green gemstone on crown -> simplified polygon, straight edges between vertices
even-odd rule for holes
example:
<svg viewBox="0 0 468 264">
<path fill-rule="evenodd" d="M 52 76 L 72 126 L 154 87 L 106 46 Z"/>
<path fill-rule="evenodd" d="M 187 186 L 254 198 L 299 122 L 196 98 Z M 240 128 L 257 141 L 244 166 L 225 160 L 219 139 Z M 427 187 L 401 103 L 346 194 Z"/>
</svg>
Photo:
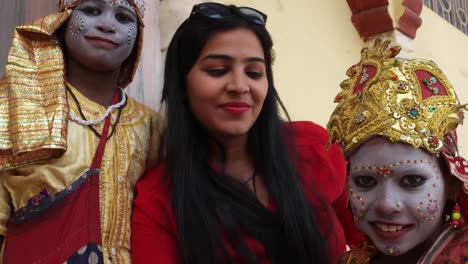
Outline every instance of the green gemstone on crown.
<svg viewBox="0 0 468 264">
<path fill-rule="evenodd" d="M 414 118 L 420 117 L 419 116 L 419 111 L 417 109 L 413 108 L 410 110 L 409 111 L 409 115 Z"/>
</svg>

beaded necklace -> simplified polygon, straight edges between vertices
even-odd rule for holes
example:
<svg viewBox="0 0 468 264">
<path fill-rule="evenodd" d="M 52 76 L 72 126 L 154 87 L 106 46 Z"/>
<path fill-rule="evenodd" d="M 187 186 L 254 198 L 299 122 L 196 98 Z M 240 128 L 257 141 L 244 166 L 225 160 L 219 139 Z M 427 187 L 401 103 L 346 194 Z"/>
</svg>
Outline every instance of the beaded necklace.
<svg viewBox="0 0 468 264">
<path fill-rule="evenodd" d="M 70 111 L 69 115 L 70 119 L 82 125 L 89 127 L 95 135 L 99 138 L 102 136 L 97 132 L 93 125 L 97 124 L 103 121 L 113 110 L 118 108 L 118 113 L 115 121 L 111 129 L 112 129 L 107 138 L 107 140 L 111 138 L 115 131 L 115 129 L 120 120 L 121 113 L 126 103 L 126 96 L 122 89 L 118 89 L 119 95 L 121 99 L 119 103 L 109 106 L 106 111 L 102 116 L 97 119 L 93 120 L 87 120 L 81 108 L 81 106 L 75 94 L 71 90 L 67 85 L 67 91 L 69 92 L 77 106 L 78 110 L 80 114 L 81 118 L 74 116 Z"/>
<path fill-rule="evenodd" d="M 103 115 L 96 119 L 92 120 L 86 120 L 86 119 L 81 111 L 81 108 L 78 101 L 76 97 L 71 90 L 67 87 L 68 90 L 72 96 L 75 102 L 77 103 L 80 114 L 83 119 L 80 118 L 75 116 L 74 114 L 70 112 L 69 115 L 70 119 L 82 125 L 88 126 L 93 125 L 95 125 L 102 122 L 113 110 L 119 108 L 125 104 L 126 102 L 126 96 L 121 97 L 123 93 L 121 89 L 120 90 L 120 95 L 121 99 L 119 103 L 112 105 L 108 107 Z"/>
</svg>

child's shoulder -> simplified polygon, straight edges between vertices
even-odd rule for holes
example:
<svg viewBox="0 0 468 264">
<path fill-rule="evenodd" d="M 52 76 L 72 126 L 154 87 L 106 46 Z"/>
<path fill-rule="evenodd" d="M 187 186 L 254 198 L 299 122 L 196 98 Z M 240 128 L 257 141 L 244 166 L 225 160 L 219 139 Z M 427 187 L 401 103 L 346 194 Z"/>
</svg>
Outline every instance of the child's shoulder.
<svg viewBox="0 0 468 264">
<path fill-rule="evenodd" d="M 141 122 L 142 120 L 149 121 L 160 121 L 160 114 L 148 106 L 140 102 L 132 97 L 127 95 L 127 101 L 122 114 L 122 121 L 131 122 Z"/>
</svg>

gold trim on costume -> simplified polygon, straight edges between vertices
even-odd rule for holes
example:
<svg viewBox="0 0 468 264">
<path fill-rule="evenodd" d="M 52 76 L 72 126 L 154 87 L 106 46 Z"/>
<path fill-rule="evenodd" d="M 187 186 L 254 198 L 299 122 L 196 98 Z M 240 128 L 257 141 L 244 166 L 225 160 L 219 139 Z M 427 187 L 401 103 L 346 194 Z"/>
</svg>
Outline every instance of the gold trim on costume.
<svg viewBox="0 0 468 264">
<path fill-rule="evenodd" d="M 29 25 L 19 26 L 14 33 L 12 46 L 8 54 L 5 76 L 0 82 L 0 170 L 11 169 L 57 157 L 63 154 L 67 148 L 67 139 L 68 105 L 65 86 L 65 64 L 61 41 L 57 37 L 55 33 L 67 22 L 79 0 L 59 0 L 58 4 L 59 8 L 58 12 L 36 20 Z M 138 34 L 134 49 L 128 58 L 123 62 L 119 78 L 119 87 L 125 87 L 132 81 L 137 69 L 141 55 L 144 28 L 143 17 L 143 2 L 139 0 L 129 0 L 137 12 L 138 22 Z"/>
</svg>

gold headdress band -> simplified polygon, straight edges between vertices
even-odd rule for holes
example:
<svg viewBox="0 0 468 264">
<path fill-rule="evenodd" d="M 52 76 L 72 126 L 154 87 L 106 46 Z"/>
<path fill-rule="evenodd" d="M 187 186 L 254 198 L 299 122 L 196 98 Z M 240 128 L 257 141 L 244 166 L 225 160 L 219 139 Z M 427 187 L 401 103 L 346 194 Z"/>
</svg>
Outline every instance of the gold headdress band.
<svg viewBox="0 0 468 264">
<path fill-rule="evenodd" d="M 338 104 L 327 125 L 331 141 L 342 145 L 346 157 L 361 144 L 371 137 L 379 135 L 394 141 L 404 142 L 417 147 L 422 147 L 433 153 L 438 154 L 443 146 L 443 139 L 448 132 L 455 129 L 463 119 L 462 108 L 467 106 L 460 105 L 454 90 L 444 74 L 434 62 L 420 59 L 407 60 L 395 58 L 400 50 L 399 46 L 388 49 L 389 42 L 377 39 L 371 49 L 364 48 L 361 53 L 361 61 L 348 70 L 347 74 L 350 78 L 341 83 L 342 91 L 336 96 L 335 100 Z"/>
<path fill-rule="evenodd" d="M 12 46 L 9 52 L 4 78 L 0 82 L 0 170 L 10 169 L 60 156 L 67 148 L 66 142 L 68 114 L 68 106 L 65 85 L 65 64 L 61 41 L 55 34 L 67 21 L 75 7 L 82 0 L 58 0 L 58 12 L 36 20 L 29 25 L 17 27 L 14 33 Z M 132 81 L 138 66 L 142 49 L 144 25 L 143 20 L 144 5 L 142 0 L 129 0 L 128 3 L 137 11 L 138 23 L 138 35 L 132 52 L 122 65 L 119 80 L 120 87 L 125 87 Z"/>
</svg>

